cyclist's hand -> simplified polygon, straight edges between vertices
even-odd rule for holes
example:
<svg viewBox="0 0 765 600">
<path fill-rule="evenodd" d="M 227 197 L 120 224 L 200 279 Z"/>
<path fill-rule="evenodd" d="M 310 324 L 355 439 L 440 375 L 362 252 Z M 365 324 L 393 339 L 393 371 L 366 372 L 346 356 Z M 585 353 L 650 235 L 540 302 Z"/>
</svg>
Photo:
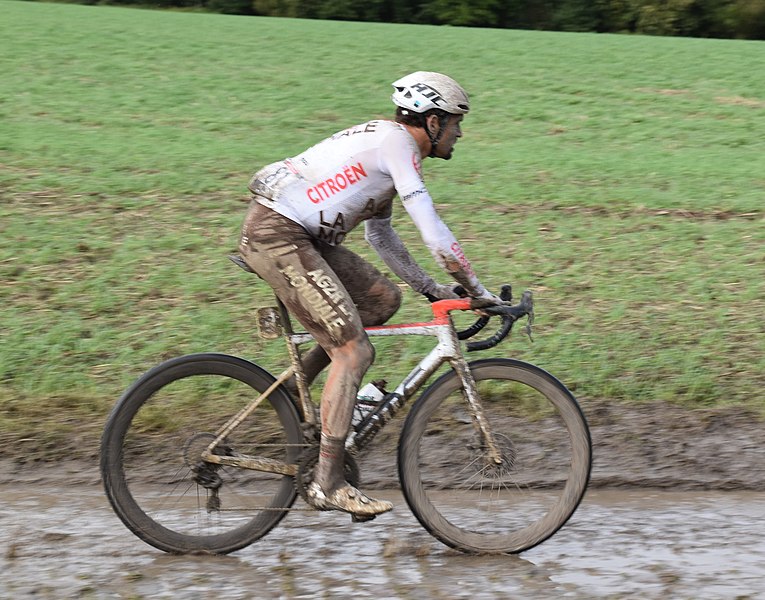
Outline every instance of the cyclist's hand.
<svg viewBox="0 0 765 600">
<path fill-rule="evenodd" d="M 512 285 L 506 284 L 501 286 L 501 294 L 497 296 L 483 289 L 481 294 L 473 298 L 471 302 L 471 306 L 475 311 L 484 316 L 488 316 L 491 314 L 499 314 L 493 310 L 489 310 L 492 306 L 497 307 L 512 307 Z M 526 293 L 525 291 L 524 298 Z"/>
<path fill-rule="evenodd" d="M 479 308 L 489 306 L 501 305 L 508 304 L 503 299 L 487 290 L 483 290 L 480 296 L 477 296 L 473 298 L 472 304 L 475 308 Z"/>
<path fill-rule="evenodd" d="M 489 313 L 480 310 L 500 305 L 505 303 L 497 298 L 497 299 L 486 297 L 475 297 L 471 299 L 470 307 L 479 314 L 483 316 L 489 316 Z"/>
</svg>

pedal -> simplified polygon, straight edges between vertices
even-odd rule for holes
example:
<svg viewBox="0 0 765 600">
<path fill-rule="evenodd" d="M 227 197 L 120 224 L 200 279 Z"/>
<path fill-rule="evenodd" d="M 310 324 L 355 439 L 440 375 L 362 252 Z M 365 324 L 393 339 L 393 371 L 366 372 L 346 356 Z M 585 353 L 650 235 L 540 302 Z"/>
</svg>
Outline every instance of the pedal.
<svg viewBox="0 0 765 600">
<path fill-rule="evenodd" d="M 377 515 L 374 515 L 364 516 L 351 513 L 351 518 L 353 523 L 367 522 L 375 519 Z"/>
</svg>

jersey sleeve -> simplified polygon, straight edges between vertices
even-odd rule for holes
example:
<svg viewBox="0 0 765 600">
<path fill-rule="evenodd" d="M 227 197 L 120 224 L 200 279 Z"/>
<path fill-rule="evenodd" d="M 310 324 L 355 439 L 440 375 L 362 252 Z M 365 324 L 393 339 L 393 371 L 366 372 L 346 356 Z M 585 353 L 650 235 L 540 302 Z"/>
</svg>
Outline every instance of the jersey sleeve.
<svg viewBox="0 0 765 600">
<path fill-rule="evenodd" d="M 391 176 L 396 190 L 404 207 L 418 229 L 424 242 L 438 264 L 460 283 L 471 296 L 479 297 L 488 293 L 480 283 L 454 235 L 437 213 L 430 195 L 422 178 L 420 154 L 414 141 L 404 130 L 388 136 L 382 147 L 380 169 Z"/>
</svg>

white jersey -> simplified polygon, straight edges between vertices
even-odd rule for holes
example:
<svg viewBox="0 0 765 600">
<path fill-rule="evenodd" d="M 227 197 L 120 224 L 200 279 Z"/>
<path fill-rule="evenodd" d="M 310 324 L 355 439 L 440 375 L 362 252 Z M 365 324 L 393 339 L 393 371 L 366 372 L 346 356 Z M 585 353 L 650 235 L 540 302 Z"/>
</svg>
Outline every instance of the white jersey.
<svg viewBox="0 0 765 600">
<path fill-rule="evenodd" d="M 486 292 L 476 278 L 455 237 L 437 214 L 422 177 L 420 152 L 416 142 L 403 125 L 387 120 L 374 120 L 341 131 L 296 156 L 268 165 L 257 172 L 250 181 L 249 187 L 257 201 L 299 224 L 318 240 L 333 245 L 341 244 L 348 233 L 361 222 L 370 219 L 391 219 L 393 197 L 398 195 L 436 261 L 476 296 Z"/>
</svg>

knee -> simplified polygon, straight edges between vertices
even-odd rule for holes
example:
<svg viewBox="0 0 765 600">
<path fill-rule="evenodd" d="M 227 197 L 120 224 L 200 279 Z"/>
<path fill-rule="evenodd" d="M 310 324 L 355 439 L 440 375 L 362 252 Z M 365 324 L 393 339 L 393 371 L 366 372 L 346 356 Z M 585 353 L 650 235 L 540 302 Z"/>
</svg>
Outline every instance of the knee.
<svg viewBox="0 0 765 600">
<path fill-rule="evenodd" d="M 386 321 L 396 313 L 400 307 L 402 303 L 402 293 L 399 287 L 391 282 L 389 282 L 388 292 L 389 294 L 389 301 L 390 313 L 386 319 Z"/>
<path fill-rule="evenodd" d="M 353 354 L 358 358 L 359 366 L 367 369 L 374 361 L 376 353 L 375 348 L 366 335 L 364 337 L 356 341 L 352 350 Z"/>
<path fill-rule="evenodd" d="M 375 356 L 375 349 L 366 335 L 364 335 L 347 342 L 342 346 L 328 352 L 332 360 L 333 364 L 344 364 L 349 368 L 355 370 L 364 371 L 373 363 Z"/>
</svg>

